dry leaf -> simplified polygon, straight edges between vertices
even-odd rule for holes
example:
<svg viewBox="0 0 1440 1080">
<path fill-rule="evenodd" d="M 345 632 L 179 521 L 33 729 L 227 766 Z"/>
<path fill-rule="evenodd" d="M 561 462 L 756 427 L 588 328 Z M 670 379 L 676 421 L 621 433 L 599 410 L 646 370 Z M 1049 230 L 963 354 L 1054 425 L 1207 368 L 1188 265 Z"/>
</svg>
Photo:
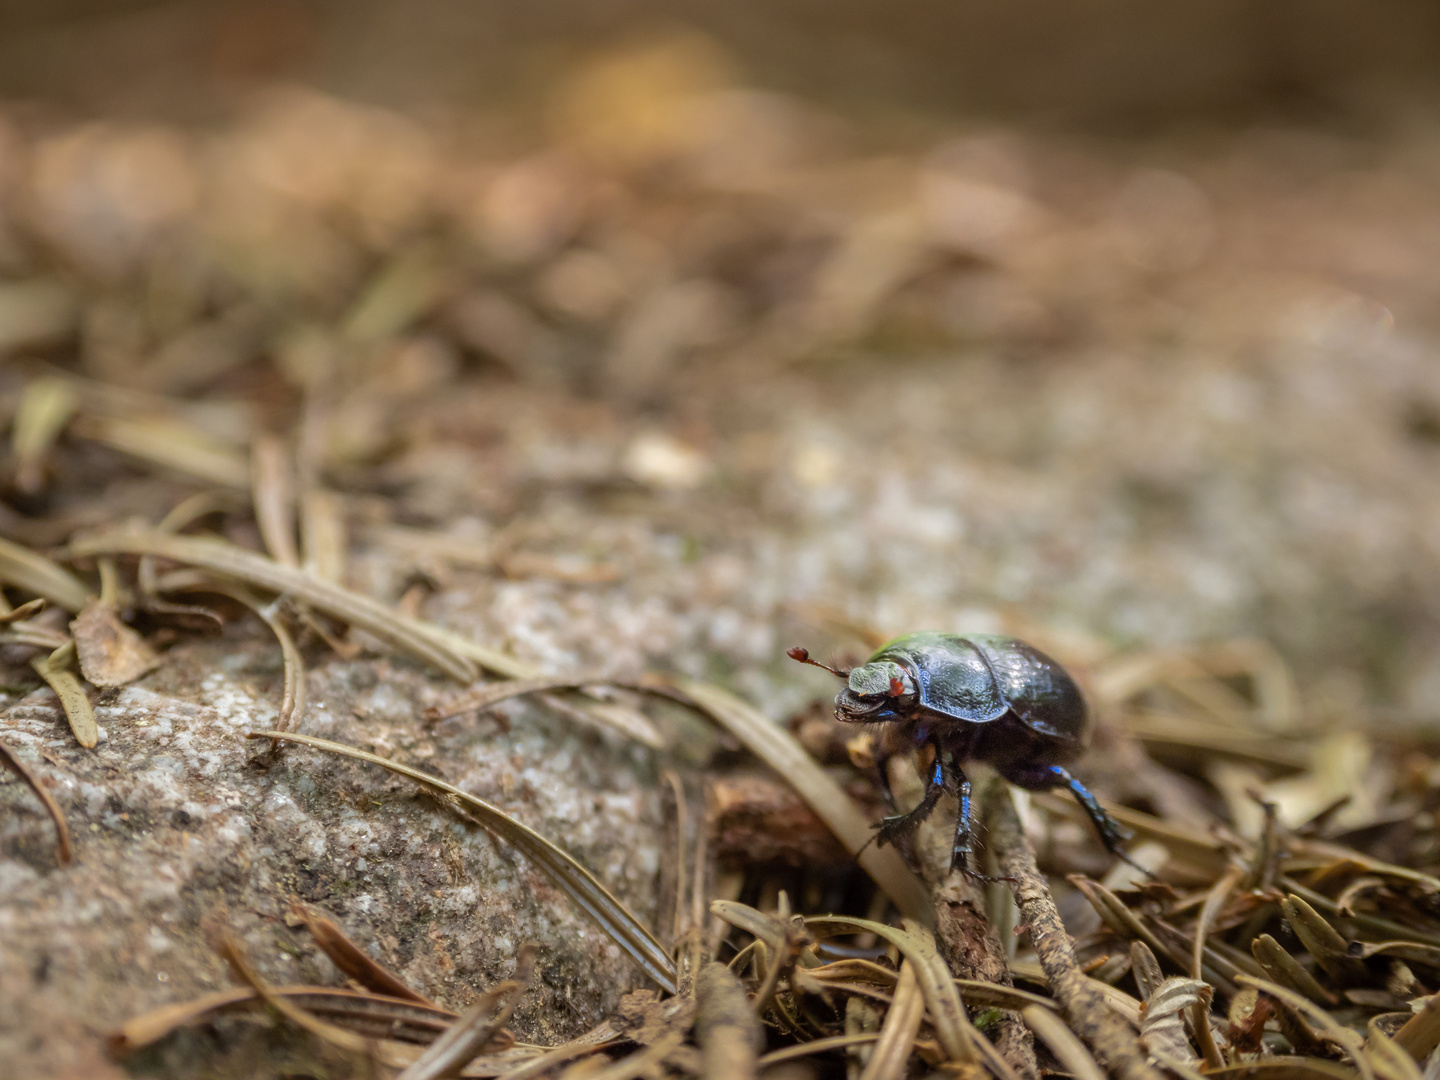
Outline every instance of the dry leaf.
<svg viewBox="0 0 1440 1080">
<path fill-rule="evenodd" d="M 81 672 L 87 681 L 98 687 L 118 687 L 130 683 L 158 666 L 162 660 L 136 632 L 123 622 L 113 607 L 98 600 L 90 600 L 69 626 L 75 640 Z"/>
</svg>

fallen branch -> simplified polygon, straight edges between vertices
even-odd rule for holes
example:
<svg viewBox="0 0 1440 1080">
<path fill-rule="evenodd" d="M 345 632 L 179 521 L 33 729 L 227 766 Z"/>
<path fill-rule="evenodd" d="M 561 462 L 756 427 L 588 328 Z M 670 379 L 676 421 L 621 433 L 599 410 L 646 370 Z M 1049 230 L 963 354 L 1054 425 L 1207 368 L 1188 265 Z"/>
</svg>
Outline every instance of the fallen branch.
<svg viewBox="0 0 1440 1080">
<path fill-rule="evenodd" d="M 936 919 L 936 944 L 955 978 L 1006 986 L 1013 986 L 1007 954 L 1000 937 L 1000 928 L 993 924 L 987 912 L 986 884 L 962 872 L 951 870 L 953 823 L 946 815 L 936 815 L 922 826 L 918 847 L 924 876 L 931 889 Z M 994 1041 L 996 1048 L 1023 1080 L 1037 1080 L 1040 1075 L 1031 1030 L 1016 1011 L 1002 1010 L 997 1019 Z M 1003 779 L 992 777 L 988 780 L 991 787 L 1005 787 Z"/>
<path fill-rule="evenodd" d="M 1033 852 L 1025 836 L 1007 784 L 991 784 L 985 793 L 989 838 L 997 854 L 1002 873 L 1014 879 L 1013 892 L 1052 993 L 1065 1012 L 1072 1030 L 1091 1048 L 1103 1065 L 1123 1080 L 1162 1080 L 1163 1074 L 1147 1060 L 1147 1056 L 1129 1026 L 1106 1006 L 1104 997 L 1079 969 L 1070 939 L 1058 913 L 1045 877 L 1039 872 Z"/>
</svg>

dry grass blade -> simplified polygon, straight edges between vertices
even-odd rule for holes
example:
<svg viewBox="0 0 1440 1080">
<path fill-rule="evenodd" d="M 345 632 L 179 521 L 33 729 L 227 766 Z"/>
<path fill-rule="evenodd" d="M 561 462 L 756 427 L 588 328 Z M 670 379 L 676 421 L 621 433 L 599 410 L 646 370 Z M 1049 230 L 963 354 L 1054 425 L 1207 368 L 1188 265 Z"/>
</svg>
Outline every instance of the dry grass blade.
<svg viewBox="0 0 1440 1080">
<path fill-rule="evenodd" d="M 1108 929 L 1124 940 L 1136 940 L 1144 942 L 1154 953 L 1168 955 L 1172 952 L 1150 927 L 1112 892 L 1101 884 L 1081 875 L 1071 875 L 1068 879 L 1086 898 Z"/>
<path fill-rule="evenodd" d="M 1143 1000 L 1148 1001 L 1154 992 L 1164 980 L 1164 974 L 1154 953 L 1143 941 L 1132 941 L 1130 948 L 1133 975 Z"/>
<path fill-rule="evenodd" d="M 869 920 L 844 916 L 820 916 L 805 919 L 807 929 L 823 931 L 830 928 L 838 932 L 866 932 L 873 933 L 894 945 L 914 966 L 941 1045 L 951 1060 L 975 1063 L 978 1056 L 974 1043 L 976 1033 L 968 1018 L 949 970 L 936 948 L 933 936 L 927 928 L 911 920 L 906 919 L 902 930 Z"/>
<path fill-rule="evenodd" d="M 1392 878 L 1417 887 L 1430 896 L 1440 895 L 1440 878 L 1414 869 L 1383 861 L 1359 851 L 1324 841 L 1306 840 L 1293 843 L 1293 855 L 1299 858 L 1313 858 L 1332 863 L 1335 869 L 1347 866 L 1352 866 L 1367 873 L 1384 878 Z"/>
<path fill-rule="evenodd" d="M 366 344 L 382 341 L 398 333 L 438 303 L 451 283 L 436 251 L 426 247 L 414 247 L 396 255 L 380 268 L 358 297 L 344 319 L 342 333 L 352 342 Z"/>
<path fill-rule="evenodd" d="M 71 545 L 72 554 L 84 556 L 123 554 L 158 557 L 207 570 L 277 594 L 283 594 L 365 631 L 399 650 L 432 664 L 465 684 L 474 681 L 477 673 L 472 660 L 456 651 L 446 636 L 424 623 L 409 618 L 368 597 L 217 539 L 173 536 L 152 532 L 109 533 L 77 540 Z"/>
<path fill-rule="evenodd" d="M 201 579 L 188 586 L 199 591 L 214 592 L 230 597 L 250 610 L 270 629 L 281 649 L 283 665 L 282 699 L 278 714 L 277 728 L 287 731 L 292 730 L 304 715 L 307 698 L 307 686 L 303 656 L 278 611 L 280 600 L 266 604 L 248 590 L 233 582 L 222 579 Z"/>
<path fill-rule="evenodd" d="M 1181 721 L 1174 717 L 1132 713 L 1124 717 L 1125 732 L 1147 747 L 1181 748 L 1197 752 L 1196 758 L 1211 754 L 1295 770 L 1307 768 L 1311 760 L 1307 745 L 1298 740 L 1288 740 L 1273 733 L 1224 727 L 1219 729 L 1193 720 Z"/>
<path fill-rule="evenodd" d="M 282 440 L 270 434 L 260 434 L 251 446 L 251 484 L 255 519 L 267 549 L 274 560 L 285 567 L 298 568 L 300 563 L 295 531 L 295 494 L 288 453 Z"/>
<path fill-rule="evenodd" d="M 965 1001 L 974 1006 L 1003 1009 L 1018 1012 L 1031 1005 L 1058 1012 L 1058 1005 L 1051 999 L 1006 985 L 970 979 L 953 978 Z M 804 973 L 808 979 L 829 984 L 853 986 L 858 983 L 890 988 L 894 986 L 898 976 L 894 970 L 865 960 L 849 959 L 806 969 Z"/>
<path fill-rule="evenodd" d="M 887 1013 L 876 1043 L 859 1080 L 903 1080 L 915 1040 L 925 1013 L 925 999 L 915 972 L 915 964 L 907 959 L 901 966 L 893 1000 Z"/>
<path fill-rule="evenodd" d="M 437 639 L 490 673 L 531 686 L 546 683 L 551 684 L 539 690 L 542 702 L 548 707 L 586 725 L 615 732 L 656 749 L 665 748 L 665 740 L 643 713 L 631 708 L 604 702 L 588 702 L 576 705 L 548 691 L 557 688 L 565 689 L 581 687 L 588 684 L 570 679 L 548 680 L 537 667 L 489 648 L 443 628 L 429 627 Z M 477 707 L 467 696 L 462 707 L 448 706 L 444 712 L 430 717 L 439 720 Z M 483 687 L 479 694 L 501 694 L 497 701 L 513 695 L 498 687 Z M 631 688 L 644 692 L 665 694 L 665 687 L 636 684 Z M 527 688 L 522 693 L 535 692 Z"/>
<path fill-rule="evenodd" d="M 552 678 L 517 678 L 478 687 L 443 705 L 427 710 L 426 719 L 435 721 L 447 719 L 472 711 L 483 711 L 507 700 L 522 696 L 559 690 L 578 690 L 588 686 L 607 685 L 626 685 L 595 677 L 556 677 Z"/>
<path fill-rule="evenodd" d="M 838 1049 L 846 1049 L 875 1042 L 880 1038 L 879 1032 L 840 1035 L 817 1039 L 776 1050 L 764 1055 L 758 1059 L 757 1065 L 763 1070 L 779 1063 Z"/>
<path fill-rule="evenodd" d="M 367 989 L 386 996 L 412 1001 L 435 1009 L 435 1004 L 419 994 L 368 955 L 356 944 L 332 921 L 298 902 L 292 902 L 291 909 L 300 916 L 316 944 L 340 971 Z"/>
<path fill-rule="evenodd" d="M 1202 979 L 1211 983 L 1228 996 L 1234 993 L 1233 977 L 1243 971 L 1253 975 L 1262 975 L 1263 971 L 1253 960 L 1236 951 L 1233 956 L 1221 955 L 1218 942 L 1213 945 L 1208 943 L 1202 946 Z M 1163 944 L 1166 954 L 1183 970 L 1187 969 L 1195 944 L 1193 937 L 1153 915 L 1145 915 L 1145 924 L 1152 929 L 1157 939 Z"/>
<path fill-rule="evenodd" d="M 1379 1076 L 1386 1080 L 1422 1080 L 1422 1074 L 1415 1058 L 1411 1056 L 1392 1038 L 1373 1027 L 1365 1043 L 1365 1051 Z"/>
<path fill-rule="evenodd" d="M 635 1077 L 657 1075 L 656 1070 L 669 1054 L 685 1041 L 685 1032 L 675 1031 L 664 1035 L 645 1048 L 604 1066 L 584 1071 L 584 1080 L 631 1080 Z M 581 1066 L 590 1064 L 582 1061 Z M 561 1073 L 562 1080 L 566 1074 Z"/>
<path fill-rule="evenodd" d="M 454 1022 L 457 1014 L 437 1007 L 346 989 L 304 986 L 271 989 L 272 995 L 292 1001 L 309 1012 L 337 1022 L 351 1030 L 374 1037 L 389 1036 L 409 1042 L 429 1044 Z M 113 1056 L 122 1056 L 154 1044 L 180 1028 L 203 1019 L 212 1013 L 247 1006 L 263 1000 L 249 987 L 214 992 L 188 1002 L 163 1006 L 128 1021 L 123 1027 L 107 1036 L 107 1044 Z"/>
<path fill-rule="evenodd" d="M 1190 975 L 1192 979 L 1201 979 L 1204 954 L 1205 938 L 1216 916 L 1248 871 L 1243 867 L 1233 866 L 1224 874 L 1207 895 L 1198 917 L 1194 933 L 1194 946 L 1191 958 Z"/>
<path fill-rule="evenodd" d="M 454 799 L 488 829 L 519 850 L 544 871 L 583 910 L 625 950 L 647 974 L 671 994 L 676 990 L 674 962 L 646 927 L 589 872 L 570 855 L 496 807 L 440 779 L 401 764 L 340 743 L 304 735 L 275 731 L 248 732 L 248 738 L 269 738 L 295 742 L 380 766 Z"/>
<path fill-rule="evenodd" d="M 1393 1036 L 1393 1041 L 1418 1062 L 1424 1062 L 1440 1043 L 1440 995 L 1432 995 L 1421 1010 L 1409 1019 Z"/>
<path fill-rule="evenodd" d="M 1347 941 L 1309 904 L 1301 897 L 1292 894 L 1279 902 L 1281 909 L 1306 949 L 1325 972 L 1344 986 L 1363 984 L 1368 978 L 1368 973 L 1363 963 L 1349 954 Z"/>
<path fill-rule="evenodd" d="M 66 647 L 71 640 L 67 635 L 24 623 L 19 623 L 6 632 L 0 633 L 0 643 L 26 646 L 52 652 Z"/>
<path fill-rule="evenodd" d="M 25 547 L 0 537 L 0 582 L 35 594 L 71 612 L 78 612 L 83 608 L 91 592 L 87 585 L 57 564 Z"/>
<path fill-rule="evenodd" d="M 242 494 L 229 489 L 211 489 L 194 494 L 180 501 L 167 512 L 154 527 L 156 532 L 168 534 L 179 533 L 195 522 L 211 514 L 221 514 L 242 510 L 246 504 Z"/>
<path fill-rule="evenodd" d="M 17 607 L 6 610 L 0 613 L 0 626 L 26 620 L 40 613 L 48 601 L 41 597 L 26 602 Z M 8 608 L 8 603 L 0 592 L 0 604 Z"/>
<path fill-rule="evenodd" d="M 585 725 L 618 733 L 624 737 L 631 738 L 654 749 L 664 749 L 666 745 L 664 738 L 644 714 L 638 710 L 618 703 L 592 702 L 572 704 L 560 696 L 545 693 L 540 695 L 540 700 L 549 708 Z"/>
<path fill-rule="evenodd" d="M 501 983 L 482 994 L 418 1059 L 401 1073 L 397 1080 L 446 1080 L 459 1074 L 508 1021 L 530 981 L 537 947 L 531 942 L 521 946 L 517 954 L 515 977 Z"/>
<path fill-rule="evenodd" d="M 1357 1072 L 1336 1062 L 1321 1058 L 1305 1057 L 1281 1057 L 1234 1065 L 1208 1071 L 1204 1075 L 1212 1080 L 1356 1080 Z"/>
<path fill-rule="evenodd" d="M 509 656 L 444 628 L 425 626 L 425 630 L 438 642 L 458 655 L 467 659 L 485 670 L 509 679 L 538 678 L 543 673 L 535 666 Z M 473 677 L 466 681 L 473 682 Z"/>
<path fill-rule="evenodd" d="M 1066 1071 L 1079 1080 L 1106 1080 L 1105 1074 L 1084 1045 L 1053 1012 L 1032 1005 L 1021 1010 L 1021 1014 L 1029 1028 L 1043 1041 Z"/>
<path fill-rule="evenodd" d="M 696 1009 L 694 1024 L 695 1035 L 702 1052 L 702 1080 L 749 1080 L 756 1075 L 758 1051 L 764 1044 L 764 1034 L 756 1011 L 747 999 L 745 989 L 737 976 L 723 963 L 711 962 L 701 969 L 695 981 Z"/>
<path fill-rule="evenodd" d="M 188 423 L 171 418 L 153 417 L 139 420 L 117 417 L 82 416 L 72 425 L 75 435 L 100 443 L 129 456 L 214 484 L 244 490 L 250 488 L 250 467 L 245 455 L 212 438 L 202 430 Z"/>
<path fill-rule="evenodd" d="M 31 662 L 33 668 L 57 695 L 76 740 L 83 748 L 92 749 L 98 744 L 99 732 L 90 701 L 80 680 L 68 667 L 74 655 L 73 644 L 66 644 L 48 655 L 34 658 Z"/>
<path fill-rule="evenodd" d="M 735 696 L 711 684 L 681 679 L 676 686 L 706 713 L 722 725 L 787 781 L 850 851 L 857 854 L 857 861 L 896 905 L 903 915 L 929 927 L 934 925 L 934 909 L 926 888 L 893 848 L 870 844 L 873 834 L 871 824 L 844 791 L 787 731 Z"/>
<path fill-rule="evenodd" d="M 1192 1065 L 1161 1052 L 1151 1050 L 1151 1058 L 1180 1080 L 1205 1080 L 1206 1074 L 1201 1072 Z"/>
<path fill-rule="evenodd" d="M 233 939 L 223 933 L 217 947 L 237 979 L 247 984 L 267 1005 L 292 1023 L 335 1047 L 394 1068 L 403 1068 L 416 1058 L 412 1048 L 362 1036 L 321 1019 L 269 988 L 251 968 Z"/>
<path fill-rule="evenodd" d="M 611 1023 L 607 1021 L 578 1038 L 549 1050 L 510 1070 L 499 1074 L 499 1080 L 528 1080 L 549 1071 L 558 1065 L 576 1058 L 592 1054 L 621 1037 Z"/>
<path fill-rule="evenodd" d="M 1021 1012 L 1028 1007 L 1038 1007 L 1053 1012 L 1059 1012 L 1058 1004 L 1050 999 L 1005 985 L 957 978 L 953 981 L 963 993 L 964 1000 L 975 1006 Z"/>
<path fill-rule="evenodd" d="M 75 411 L 78 401 L 73 389 L 62 379 L 38 378 L 26 385 L 15 413 L 11 434 L 11 451 L 15 464 L 13 481 L 17 491 L 32 495 L 40 491 L 44 485 L 47 459 L 54 444 Z"/>
<path fill-rule="evenodd" d="M 771 916 L 734 901 L 716 900 L 711 904 L 711 911 L 724 921 L 755 936 L 758 944 L 766 946 L 759 952 L 768 958 L 768 966 L 761 984 L 753 996 L 753 1010 L 762 1017 L 769 1007 L 780 979 L 790 972 L 802 950 L 813 942 L 799 917 L 782 918 Z M 731 970 L 739 970 L 741 957 L 737 956 L 730 964 Z"/>
<path fill-rule="evenodd" d="M 346 523 L 343 503 L 336 493 L 319 489 L 306 490 L 300 501 L 300 516 L 305 570 L 320 579 L 338 584 L 344 583 L 348 556 Z"/>
<path fill-rule="evenodd" d="M 1440 947 L 1425 945 L 1409 941 L 1355 942 L 1350 945 L 1350 954 L 1363 960 L 1375 956 L 1388 956 L 1433 967 L 1440 968 Z"/>
<path fill-rule="evenodd" d="M 786 924 L 781 919 L 739 902 L 721 899 L 710 903 L 710 911 L 718 918 L 766 943 L 773 952 L 784 948 L 787 935 Z"/>
<path fill-rule="evenodd" d="M 1338 1003 L 1338 998 L 1327 990 L 1269 934 L 1261 934 L 1251 942 L 1252 954 L 1272 980 L 1303 995 L 1321 1006 L 1332 1006 Z"/>
<path fill-rule="evenodd" d="M 471 690 L 449 703 L 426 710 L 426 722 L 436 722 L 474 711 L 484 711 L 504 701 L 527 695 L 539 695 L 545 706 L 585 725 L 616 732 L 658 750 L 665 748 L 665 740 L 645 715 L 636 709 L 601 701 L 572 704 L 552 691 L 577 691 L 602 685 L 626 688 L 645 693 L 661 692 L 652 686 L 590 677 L 516 678 L 506 682 L 484 685 Z"/>
<path fill-rule="evenodd" d="M 61 808 L 41 781 L 19 758 L 11 747 L 0 740 L 0 764 L 18 776 L 31 790 L 39 800 L 54 824 L 57 835 L 57 857 L 60 865 L 69 865 L 73 860 L 72 844 L 67 824 Z"/>
<path fill-rule="evenodd" d="M 1440 946 L 1440 934 L 1409 926 L 1387 919 L 1360 912 L 1345 916 L 1358 928 L 1390 937 L 1404 937 L 1413 941 Z M 1290 893 L 1303 899 L 1319 911 L 1334 915 L 1340 914 L 1336 901 L 1301 884 L 1290 877 L 1282 877 L 1278 884 Z"/>
</svg>

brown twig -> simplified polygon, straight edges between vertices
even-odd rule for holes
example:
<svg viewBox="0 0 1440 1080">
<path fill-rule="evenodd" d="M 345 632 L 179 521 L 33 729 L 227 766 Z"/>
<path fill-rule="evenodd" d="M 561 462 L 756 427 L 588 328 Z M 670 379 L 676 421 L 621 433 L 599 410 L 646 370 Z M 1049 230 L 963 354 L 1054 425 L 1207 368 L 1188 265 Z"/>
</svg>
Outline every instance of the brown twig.
<svg viewBox="0 0 1440 1080">
<path fill-rule="evenodd" d="M 1107 1007 L 1103 996 L 1079 970 L 1070 939 L 1058 913 L 1045 877 L 1040 873 L 1006 784 L 991 784 L 985 794 L 990 840 L 997 852 L 1003 874 L 1014 879 L 1014 895 L 1054 997 L 1062 1006 L 1073 1030 L 1088 1044 L 1106 1067 L 1123 1080 L 1162 1080 L 1162 1073 L 1149 1063 L 1132 1030 Z"/>
<path fill-rule="evenodd" d="M 988 918 L 984 883 L 950 868 L 953 826 L 945 815 L 937 814 L 922 827 L 919 847 L 924 875 L 931 889 L 935 908 L 937 945 L 954 977 L 1013 987 L 1006 952 L 996 928 Z M 1017 1012 L 1001 1011 L 994 1040 L 996 1048 L 1023 1080 L 1037 1080 L 1040 1074 L 1032 1033 Z M 993 778 L 990 786 L 1004 786 L 1003 781 Z"/>
</svg>

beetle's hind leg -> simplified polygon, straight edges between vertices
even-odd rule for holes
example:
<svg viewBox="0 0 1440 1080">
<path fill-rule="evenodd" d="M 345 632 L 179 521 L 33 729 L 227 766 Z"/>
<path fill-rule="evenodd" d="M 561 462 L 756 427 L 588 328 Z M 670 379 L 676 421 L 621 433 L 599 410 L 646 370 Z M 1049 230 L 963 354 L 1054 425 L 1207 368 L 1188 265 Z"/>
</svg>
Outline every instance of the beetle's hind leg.
<svg viewBox="0 0 1440 1080">
<path fill-rule="evenodd" d="M 1050 766 L 1049 771 L 1055 779 L 1069 789 L 1095 826 L 1106 849 L 1115 856 L 1143 873 L 1149 878 L 1155 878 L 1153 872 L 1136 862 L 1123 845 L 1132 837 L 1131 832 L 1114 819 L 1100 804 L 1097 798 L 1081 782 L 1060 766 Z"/>
</svg>

